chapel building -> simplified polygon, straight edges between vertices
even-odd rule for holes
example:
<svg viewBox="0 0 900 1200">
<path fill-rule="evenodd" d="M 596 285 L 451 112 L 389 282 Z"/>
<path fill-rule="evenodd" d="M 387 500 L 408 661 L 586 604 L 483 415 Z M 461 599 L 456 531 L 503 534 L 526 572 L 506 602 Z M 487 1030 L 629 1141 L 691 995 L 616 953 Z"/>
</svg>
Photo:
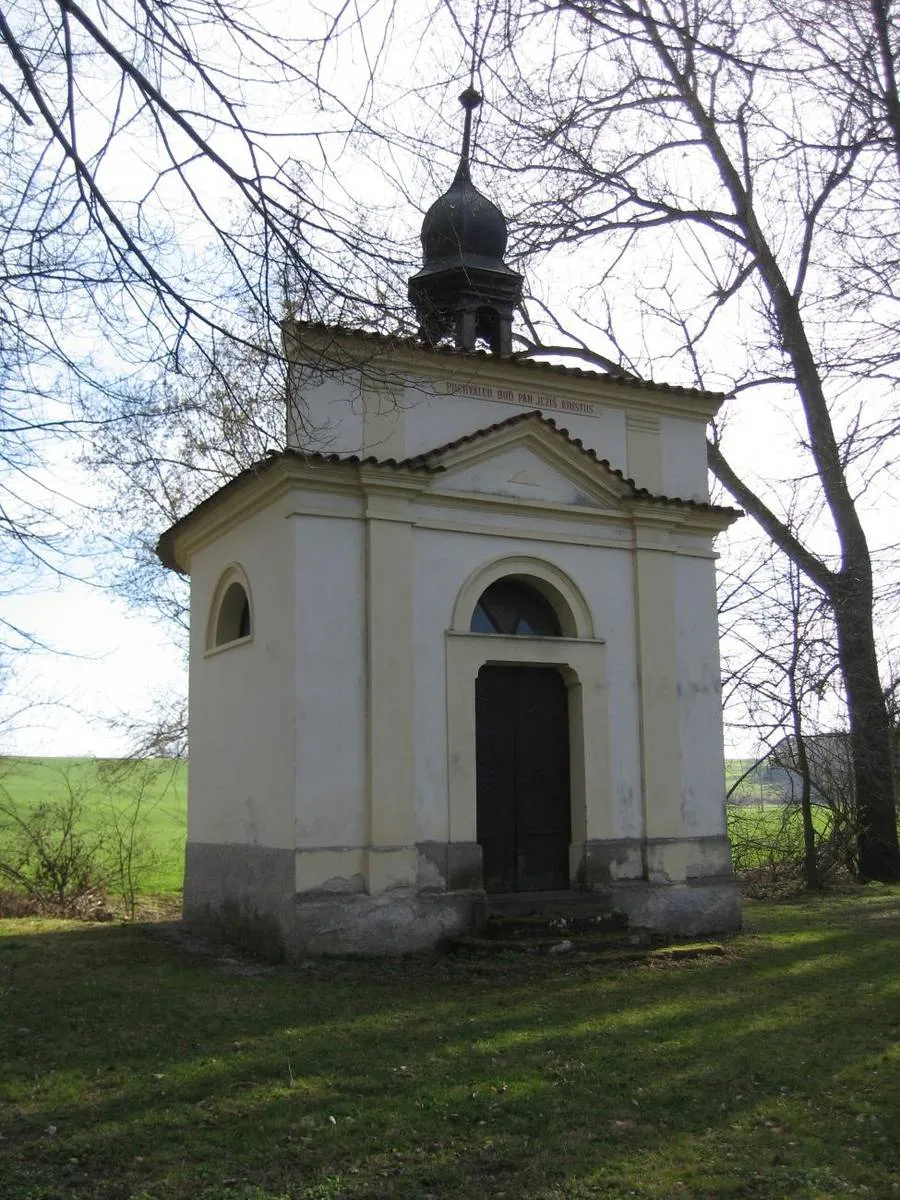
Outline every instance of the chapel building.
<svg viewBox="0 0 900 1200">
<path fill-rule="evenodd" d="M 422 226 L 423 267 L 408 283 L 421 334 L 412 340 L 286 320 L 283 345 L 290 364 L 285 446 L 227 483 L 161 537 L 159 555 L 191 580 L 189 813 L 184 918 L 274 955 L 399 953 L 431 948 L 469 929 L 491 900 L 516 895 L 535 906 L 588 896 L 635 927 L 691 936 L 736 929 L 741 912 L 726 832 L 714 540 L 739 514 L 708 502 L 705 429 L 723 398 L 696 390 L 515 358 L 511 326 L 523 279 L 503 262 L 508 231 L 502 214 L 470 182 L 469 133 L 477 92 L 461 97 L 467 116 L 461 165 L 450 188 L 429 210 Z"/>
</svg>

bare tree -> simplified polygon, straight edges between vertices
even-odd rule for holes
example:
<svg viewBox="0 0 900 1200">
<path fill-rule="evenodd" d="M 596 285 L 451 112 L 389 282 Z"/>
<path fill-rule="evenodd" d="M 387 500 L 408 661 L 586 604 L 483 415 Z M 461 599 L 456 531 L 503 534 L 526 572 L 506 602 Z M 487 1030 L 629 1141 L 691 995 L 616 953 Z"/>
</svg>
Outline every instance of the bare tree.
<svg viewBox="0 0 900 1200">
<path fill-rule="evenodd" d="M 720 618 L 723 634 L 723 668 L 726 699 L 735 721 L 755 740 L 760 756 L 729 791 L 729 797 L 749 778 L 758 778 L 761 765 L 774 763 L 791 774 L 791 815 L 799 811 L 802 828 L 802 866 L 806 886 L 813 890 L 821 885 L 817 832 L 814 820 L 814 780 L 808 745 L 825 730 L 838 728 L 834 735 L 847 741 L 839 713 L 839 668 L 831 611 L 826 599 L 772 544 L 762 540 L 757 548 L 747 547 L 720 579 Z M 793 847 L 794 839 L 789 818 L 777 832 L 776 840 Z"/>
<path fill-rule="evenodd" d="M 0 568 L 19 587 L 30 573 L 76 570 L 72 556 L 83 549 L 86 497 L 53 469 L 81 443 L 102 433 L 105 444 L 168 418 L 160 396 L 172 390 L 168 377 L 189 365 L 193 373 L 219 374 L 221 388 L 233 386 L 231 376 L 219 370 L 229 340 L 277 363 L 281 351 L 277 331 L 285 299 L 307 316 L 377 320 L 377 296 L 365 273 L 346 272 L 347 255 L 374 270 L 389 248 L 331 177 L 328 136 L 345 137 L 355 124 L 354 101 L 329 94 L 321 49 L 353 12 L 333 18 L 309 9 L 300 36 L 265 3 L 212 0 L 123 0 L 24 0 L 0 7 L 0 491 Z M 13 650 L 28 641 L 28 631 L 0 625 L 0 643 Z M 249 308 L 259 316 L 249 335 L 238 315 Z"/>
<path fill-rule="evenodd" d="M 862 515 L 871 478 L 892 470 L 885 440 L 897 427 L 890 403 L 897 376 L 895 338 L 900 232 L 900 149 L 896 77 L 897 33 L 888 0 L 751 0 L 569 0 L 494 1 L 492 33 L 477 51 L 508 119 L 509 133 L 491 146 L 497 163 L 512 169 L 521 253 L 591 246 L 597 275 L 578 300 L 595 319 L 579 321 L 568 346 L 593 338 L 603 356 L 642 376 L 662 360 L 689 370 L 696 386 L 724 385 L 746 404 L 776 398 L 795 433 L 793 478 L 804 480 L 823 506 L 818 526 L 801 531 L 790 519 L 789 500 L 761 470 L 756 478 L 736 470 L 717 436 L 709 443 L 709 466 L 722 485 L 825 597 L 832 612 L 849 722 L 859 820 L 859 865 L 863 879 L 897 880 L 900 870 L 887 714 L 876 651 L 872 557 Z M 530 352 L 560 341 L 534 328 Z M 636 273 L 641 272 L 635 305 L 628 302 Z"/>
<path fill-rule="evenodd" d="M 8 58 L 0 145 L 8 180 L 2 211 L 2 274 L 8 339 L 19 338 L 28 363 L 47 353 L 70 359 L 56 324 L 79 297 L 91 319 L 93 338 L 100 330 L 115 335 L 123 316 L 132 331 L 138 316 L 147 340 L 141 348 L 167 358 L 204 327 L 222 328 L 231 293 L 277 315 L 287 277 L 294 304 L 354 303 L 352 281 L 331 276 L 347 250 L 377 258 L 380 248 L 372 230 L 359 231 L 352 212 L 337 212 L 312 183 L 311 166 L 291 157 L 300 137 L 315 147 L 334 128 L 312 117 L 329 99 L 317 77 L 318 47 L 272 27 L 262 7 L 215 2 L 149 4 L 142 0 L 113 5 L 106 0 L 35 0 L 0 13 L 0 35 Z M 200 258 L 172 217 L 172 205 L 179 205 L 219 256 Z M 218 278 L 206 277 L 203 267 L 217 266 Z M 299 125 L 285 113 L 306 111 Z M 230 220 L 221 200 L 233 202 Z M 133 176 L 122 186 L 123 169 Z"/>
</svg>

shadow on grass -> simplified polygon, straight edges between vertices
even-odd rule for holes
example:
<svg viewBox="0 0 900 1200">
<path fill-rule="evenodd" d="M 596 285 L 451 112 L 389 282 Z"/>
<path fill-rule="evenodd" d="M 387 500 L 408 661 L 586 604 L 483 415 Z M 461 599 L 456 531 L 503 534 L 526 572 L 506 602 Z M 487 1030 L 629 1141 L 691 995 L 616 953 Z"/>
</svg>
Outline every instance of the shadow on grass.
<svg viewBox="0 0 900 1200">
<path fill-rule="evenodd" d="M 213 961 L 197 960 L 136 930 L 105 927 L 41 933 L 0 939 L 5 1067 L 1 1089 L 0 1193 L 25 1200 L 169 1200 L 439 1197 L 444 1200 L 489 1196 L 539 1200 L 601 1196 L 845 1196 L 867 1187 L 870 1195 L 890 1196 L 900 1163 L 889 1132 L 898 1127 L 897 1084 L 900 981 L 892 932 L 900 923 L 900 891 L 866 903 L 758 909 L 761 932 L 735 940 L 727 958 L 681 965 L 613 969 L 555 959 L 479 965 L 449 959 L 388 964 L 326 963 L 249 978 L 230 974 Z"/>
</svg>

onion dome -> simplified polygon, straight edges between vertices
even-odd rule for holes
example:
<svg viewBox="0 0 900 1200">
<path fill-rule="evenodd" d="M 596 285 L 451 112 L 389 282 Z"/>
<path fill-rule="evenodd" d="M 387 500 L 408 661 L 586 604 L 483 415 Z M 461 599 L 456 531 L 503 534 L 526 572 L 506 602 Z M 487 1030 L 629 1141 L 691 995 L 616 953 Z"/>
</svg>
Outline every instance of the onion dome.
<svg viewBox="0 0 900 1200">
<path fill-rule="evenodd" d="M 468 163 L 462 163 L 449 190 L 432 205 L 424 218 L 421 234 L 424 264 L 429 265 L 444 259 L 476 257 L 502 264 L 507 242 L 507 226 L 501 210 L 475 188 L 469 176 Z"/>
<path fill-rule="evenodd" d="M 466 112 L 461 161 L 449 190 L 428 209 L 422 227 L 423 268 L 409 280 L 409 297 L 420 319 L 420 335 L 432 344 L 452 336 L 458 348 L 472 350 L 479 339 L 486 341 L 494 353 L 510 354 L 512 311 L 521 298 L 522 277 L 503 263 L 507 240 L 507 224 L 501 211 L 472 185 L 469 165 L 472 113 L 481 103 L 481 96 L 471 86 L 459 97 Z"/>
</svg>

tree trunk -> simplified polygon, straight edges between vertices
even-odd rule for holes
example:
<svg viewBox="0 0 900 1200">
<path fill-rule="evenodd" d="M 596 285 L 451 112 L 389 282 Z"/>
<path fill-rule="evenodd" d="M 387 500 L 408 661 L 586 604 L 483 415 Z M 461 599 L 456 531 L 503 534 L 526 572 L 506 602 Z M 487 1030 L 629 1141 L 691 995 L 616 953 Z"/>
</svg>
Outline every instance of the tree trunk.
<svg viewBox="0 0 900 1200">
<path fill-rule="evenodd" d="M 804 847 L 804 874 L 806 886 L 809 890 L 817 890 L 821 887 L 818 869 L 815 832 L 812 816 L 812 785 L 809 758 L 803 725 L 803 698 L 798 673 L 805 658 L 803 640 L 801 636 L 802 601 L 799 569 L 792 563 L 791 569 L 792 623 L 792 643 L 788 678 L 792 719 L 796 751 L 793 764 L 799 772 L 801 781 L 801 807 Z"/>
<path fill-rule="evenodd" d="M 809 763 L 805 738 L 799 727 L 800 721 L 795 719 L 796 757 L 796 764 L 801 780 L 801 808 L 804 844 L 804 875 L 806 887 L 810 890 L 818 890 L 821 886 L 818 872 L 814 825 L 812 818 L 812 788 Z"/>
<path fill-rule="evenodd" d="M 833 591 L 834 612 L 840 664 L 845 687 L 853 765 L 860 880 L 890 883 L 900 881 L 900 856 L 894 798 L 890 743 L 890 723 L 881 685 L 871 619 L 872 601 L 870 581 L 844 575 Z"/>
</svg>

